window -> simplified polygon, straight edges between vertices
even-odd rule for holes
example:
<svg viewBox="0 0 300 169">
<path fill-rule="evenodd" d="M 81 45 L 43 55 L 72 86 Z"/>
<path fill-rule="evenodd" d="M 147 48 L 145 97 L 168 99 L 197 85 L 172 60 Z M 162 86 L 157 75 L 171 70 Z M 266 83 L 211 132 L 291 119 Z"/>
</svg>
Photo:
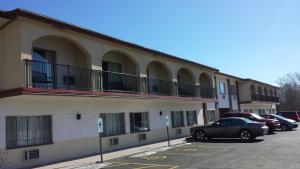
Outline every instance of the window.
<svg viewBox="0 0 300 169">
<path fill-rule="evenodd" d="M 230 85 L 230 91 L 231 95 L 237 95 L 236 89 L 235 85 Z"/>
<path fill-rule="evenodd" d="M 7 116 L 6 119 L 6 144 L 7 148 L 13 148 L 45 144 L 51 144 L 52 142 L 52 120 L 51 116 Z"/>
<path fill-rule="evenodd" d="M 147 112 L 139 112 L 137 113 L 130 113 L 130 127 L 131 133 L 143 131 L 148 131 L 149 129 L 149 113 Z"/>
<path fill-rule="evenodd" d="M 104 125 L 103 123 L 104 129 L 103 136 L 111 136 L 116 135 L 125 134 L 125 126 L 124 117 L 124 113 L 103 113 L 99 115 L 103 120 Z"/>
<path fill-rule="evenodd" d="M 172 126 L 174 128 L 178 127 L 182 127 L 184 126 L 184 122 L 183 111 L 173 111 L 171 112 Z"/>
<path fill-rule="evenodd" d="M 197 124 L 197 112 L 195 111 L 186 111 L 187 122 L 187 126 L 191 126 L 195 124 Z"/>
<path fill-rule="evenodd" d="M 207 122 L 210 123 L 214 122 L 215 120 L 215 111 L 213 110 L 209 110 L 206 112 L 207 116 Z"/>
<path fill-rule="evenodd" d="M 220 94 L 226 94 L 225 83 L 223 82 L 219 82 Z"/>
</svg>

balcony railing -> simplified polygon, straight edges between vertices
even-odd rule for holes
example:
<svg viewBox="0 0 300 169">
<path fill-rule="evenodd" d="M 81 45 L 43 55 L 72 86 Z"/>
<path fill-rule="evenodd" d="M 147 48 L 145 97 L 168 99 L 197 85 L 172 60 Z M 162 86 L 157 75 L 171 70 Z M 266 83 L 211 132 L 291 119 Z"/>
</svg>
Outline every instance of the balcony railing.
<svg viewBox="0 0 300 169">
<path fill-rule="evenodd" d="M 149 94 L 166 95 L 172 95 L 173 82 L 172 81 L 156 79 L 152 78 L 148 78 L 147 80 L 148 92 Z"/>
<path fill-rule="evenodd" d="M 105 91 L 109 91 L 128 92 L 140 92 L 140 80 L 139 76 L 135 75 L 120 73 L 113 72 L 107 71 L 102 71 L 103 83 L 103 90 Z"/>
<path fill-rule="evenodd" d="M 192 96 L 193 97 L 197 96 L 197 86 L 193 84 L 186 83 L 180 82 L 178 82 L 178 95 L 181 96 L 188 97 Z"/>
<path fill-rule="evenodd" d="M 34 88 L 45 88 L 58 89 L 81 90 L 91 90 L 92 88 L 91 80 L 93 72 L 91 69 L 88 69 L 59 64 L 51 64 L 43 62 L 26 60 L 26 75 L 28 75 L 26 81 L 27 82 L 26 86 L 31 86 Z M 29 73 L 31 70 L 31 74 Z"/>
<path fill-rule="evenodd" d="M 87 90 L 117 92 L 143 93 L 147 94 L 172 96 L 170 95 L 189 97 L 193 97 L 214 98 L 215 94 L 214 88 L 206 87 L 202 87 L 192 84 L 179 82 L 177 84 L 172 81 L 152 78 L 146 78 L 135 75 L 115 72 L 95 70 L 60 64 L 53 64 L 39 61 L 25 60 L 25 86 L 35 88 L 57 89 L 76 90 Z"/>
<path fill-rule="evenodd" d="M 200 86 L 200 94 L 202 98 L 214 98 L 215 96 L 215 89 L 210 87 L 205 87 L 201 86 L 203 87 Z"/>
<path fill-rule="evenodd" d="M 274 96 L 268 96 L 256 94 L 251 94 L 251 100 L 253 101 L 257 101 L 272 102 L 279 102 L 279 98 Z"/>
</svg>

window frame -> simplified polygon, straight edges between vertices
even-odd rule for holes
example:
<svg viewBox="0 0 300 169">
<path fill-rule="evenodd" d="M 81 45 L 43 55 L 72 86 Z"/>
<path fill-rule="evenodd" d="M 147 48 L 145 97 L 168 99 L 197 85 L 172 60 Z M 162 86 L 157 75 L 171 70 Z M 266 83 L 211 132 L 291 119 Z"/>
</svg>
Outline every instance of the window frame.
<svg viewBox="0 0 300 169">
<path fill-rule="evenodd" d="M 104 119 L 103 120 L 103 125 L 104 129 L 102 134 L 101 132 L 101 137 L 110 137 L 114 136 L 125 135 L 126 133 L 126 128 L 125 113 L 123 112 L 118 112 L 116 113 L 100 113 L 100 118 Z M 123 127 L 121 132 L 113 134 L 107 134 L 106 128 L 107 129 L 108 127 L 106 125 L 107 115 L 111 115 L 112 114 L 116 115 L 115 114 L 121 115 L 121 116 L 123 120 L 123 124 L 122 128 Z"/>
<path fill-rule="evenodd" d="M 226 86 L 225 82 L 221 81 L 219 83 L 219 93 L 223 95 L 227 94 L 226 93 Z M 224 91 L 221 90 L 223 89 Z M 223 87 L 224 87 L 225 88 L 223 88 Z"/>
<path fill-rule="evenodd" d="M 150 120 L 149 116 L 149 112 L 131 112 L 129 113 L 130 127 L 130 133 L 137 133 L 150 131 L 150 123 L 149 119 Z M 143 117 L 143 114 L 146 114 L 147 120 L 147 124 L 148 122 L 147 126 L 147 130 L 134 130 L 134 128 L 132 122 L 132 117 L 134 117 L 134 114 L 138 114 L 141 113 Z M 134 118 L 133 120 L 135 120 Z"/>
<path fill-rule="evenodd" d="M 194 124 L 198 124 L 197 113 L 197 111 L 195 110 L 191 111 L 186 111 L 186 118 L 187 124 L 186 122 L 187 126 L 193 126 Z M 189 123 L 189 115 L 190 115 L 194 118 L 192 124 Z"/>
<path fill-rule="evenodd" d="M 37 146 L 46 145 L 54 144 L 53 141 L 53 119 L 52 115 L 39 115 L 27 116 L 21 115 L 23 116 L 6 116 L 5 119 L 5 141 L 5 146 L 7 150 L 12 149 L 16 149 L 29 147 L 33 147 Z M 40 117 L 42 119 L 44 117 L 49 117 L 50 122 L 49 125 L 50 125 L 49 130 L 49 141 L 45 143 L 33 144 L 21 145 L 17 145 L 17 142 L 15 146 L 8 146 L 7 142 L 8 138 L 8 122 L 8 118 L 19 118 L 17 117 L 21 118 L 19 117 L 27 118 L 27 120 L 31 117 Z M 27 134 L 28 132 L 28 124 L 27 125 Z M 18 136 L 18 133 L 15 134 Z M 43 128 L 43 126 L 40 127 Z M 26 122 L 28 123 L 28 121 Z"/>
<path fill-rule="evenodd" d="M 177 128 L 184 127 L 185 126 L 184 119 L 184 111 L 171 111 L 171 118 L 172 128 Z M 178 125 L 175 126 L 174 122 L 175 124 L 174 119 L 175 118 L 174 115 L 176 113 L 180 113 L 181 118 L 182 116 L 181 123 L 181 124 L 177 126 Z"/>
</svg>

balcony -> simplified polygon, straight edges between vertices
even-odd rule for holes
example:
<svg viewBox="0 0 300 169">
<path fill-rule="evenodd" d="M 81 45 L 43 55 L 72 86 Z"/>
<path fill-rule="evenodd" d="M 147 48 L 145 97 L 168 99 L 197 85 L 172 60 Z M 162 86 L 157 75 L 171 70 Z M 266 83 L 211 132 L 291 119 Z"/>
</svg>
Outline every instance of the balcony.
<svg viewBox="0 0 300 169">
<path fill-rule="evenodd" d="M 254 101 L 269 102 L 279 102 L 279 98 L 274 96 L 268 96 L 256 94 L 251 94 L 251 100 Z"/>
<path fill-rule="evenodd" d="M 103 90 L 106 91 L 125 92 L 131 92 L 136 93 L 140 92 L 140 78 L 138 77 L 140 76 L 121 73 L 112 72 L 108 71 L 102 71 L 102 75 L 103 81 L 102 79 L 103 85 Z"/>
<path fill-rule="evenodd" d="M 147 80 L 148 92 L 149 94 L 158 95 L 172 95 L 173 82 L 172 81 L 156 79 L 154 78 L 148 78 Z"/>
<path fill-rule="evenodd" d="M 53 64 L 39 61 L 25 60 L 25 84 L 26 88 L 49 89 L 60 89 L 67 90 L 109 92 L 120 93 L 130 93 L 143 94 L 167 96 L 195 97 L 202 98 L 207 98 L 214 99 L 214 88 L 202 87 L 193 84 L 180 82 L 176 84 L 172 81 L 153 78 L 146 78 L 136 75 L 121 73 L 83 68 L 59 64 Z"/>
<path fill-rule="evenodd" d="M 178 82 L 178 95 L 184 97 L 194 97 L 198 96 L 197 93 L 197 86 L 193 84 L 188 83 Z"/>
<path fill-rule="evenodd" d="M 210 87 L 200 87 L 200 96 L 203 98 L 214 98 L 215 96 L 215 89 Z"/>
</svg>

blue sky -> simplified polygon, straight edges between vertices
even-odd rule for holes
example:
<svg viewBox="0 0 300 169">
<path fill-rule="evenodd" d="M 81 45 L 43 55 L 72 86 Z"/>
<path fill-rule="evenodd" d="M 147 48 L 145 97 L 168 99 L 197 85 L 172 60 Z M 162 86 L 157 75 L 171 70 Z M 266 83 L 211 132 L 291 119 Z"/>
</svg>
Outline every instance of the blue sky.
<svg viewBox="0 0 300 169">
<path fill-rule="evenodd" d="M 223 72 L 242 77 L 255 79 L 276 85 L 278 78 L 290 72 L 299 72 L 300 62 L 300 0 L 294 0 L 210 0 L 153 0 L 149 1 L 141 0 L 90 0 L 88 1 L 76 0 L 0 0 L 0 9 L 9 10 L 16 8 L 23 8 L 29 10 L 72 23 L 127 41 L 175 55 L 180 57 L 204 64 L 220 69 Z"/>
</svg>

